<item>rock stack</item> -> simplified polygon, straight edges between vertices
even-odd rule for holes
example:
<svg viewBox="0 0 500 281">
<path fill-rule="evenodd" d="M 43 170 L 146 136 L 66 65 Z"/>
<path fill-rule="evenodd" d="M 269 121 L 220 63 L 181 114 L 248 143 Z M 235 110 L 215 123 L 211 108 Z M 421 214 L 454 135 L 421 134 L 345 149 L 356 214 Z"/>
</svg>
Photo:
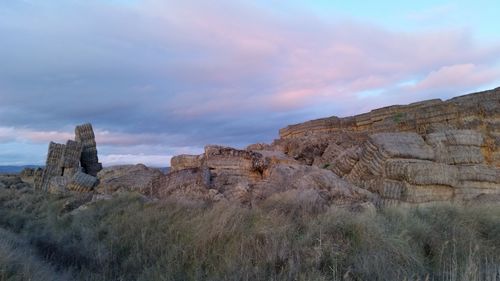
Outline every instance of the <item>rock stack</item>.
<svg viewBox="0 0 500 281">
<path fill-rule="evenodd" d="M 102 168 L 102 164 L 98 162 L 98 159 L 96 145 L 94 132 L 91 124 L 87 123 L 76 127 L 75 130 L 75 138 L 76 142 L 80 142 L 82 147 L 80 161 L 81 161 L 81 165 L 86 173 L 93 176 L 97 176 L 97 174 Z"/>
<path fill-rule="evenodd" d="M 45 167 L 41 173 L 34 173 L 34 185 L 36 189 L 52 192 L 63 192 L 67 190 L 86 192 L 91 191 L 96 186 L 98 181 L 96 177 L 97 173 L 102 169 L 102 165 L 98 161 L 96 145 L 94 133 L 91 124 L 84 124 L 76 127 L 75 132 L 75 140 L 69 140 L 64 144 L 50 142 Z"/>
</svg>

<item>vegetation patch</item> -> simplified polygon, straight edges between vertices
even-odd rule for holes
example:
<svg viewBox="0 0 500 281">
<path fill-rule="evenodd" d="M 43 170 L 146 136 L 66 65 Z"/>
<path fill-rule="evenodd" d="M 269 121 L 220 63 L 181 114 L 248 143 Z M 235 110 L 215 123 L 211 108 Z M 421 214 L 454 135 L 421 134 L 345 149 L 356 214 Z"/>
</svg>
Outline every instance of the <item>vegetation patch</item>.
<svg viewBox="0 0 500 281">
<path fill-rule="evenodd" d="M 124 193 L 109 200 L 99 201 L 69 212 L 64 209 L 65 202 L 73 198 L 40 193 L 30 190 L 0 190 L 0 280 L 251 280 L 347 280 L 445 280 L 499 280 L 500 260 L 500 206 L 463 206 L 447 204 L 413 209 L 387 209 L 376 213 L 353 213 L 337 207 L 330 207 L 319 211 L 301 207 L 302 201 L 276 200 L 251 208 L 225 203 L 210 205 L 198 202 L 184 201 L 152 202 L 137 194 Z"/>
<path fill-rule="evenodd" d="M 401 123 L 406 116 L 406 114 L 402 112 L 398 112 L 393 115 L 393 120 L 394 122 L 399 124 L 400 123 Z"/>
</svg>

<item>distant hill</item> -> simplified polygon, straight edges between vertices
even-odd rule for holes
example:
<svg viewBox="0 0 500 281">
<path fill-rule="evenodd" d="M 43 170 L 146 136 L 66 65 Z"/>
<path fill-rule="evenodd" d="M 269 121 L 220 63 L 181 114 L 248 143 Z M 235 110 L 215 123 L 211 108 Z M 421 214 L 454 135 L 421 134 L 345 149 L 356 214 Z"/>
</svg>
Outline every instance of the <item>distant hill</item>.
<svg viewBox="0 0 500 281">
<path fill-rule="evenodd" d="M 43 166 L 36 165 L 32 165 L 14 166 L 4 165 L 0 165 L 0 174 L 11 173 L 17 173 L 21 172 L 24 168 L 36 168 L 41 167 Z"/>
<path fill-rule="evenodd" d="M 19 173 L 25 168 L 35 168 L 42 167 L 44 166 L 36 165 L 32 165 L 14 166 L 4 165 L 0 165 L 0 174 L 15 173 Z M 170 167 L 159 167 L 158 169 L 162 171 L 164 173 L 168 173 L 170 169 Z"/>
<path fill-rule="evenodd" d="M 159 170 L 166 174 L 170 171 L 170 167 L 162 167 L 158 168 Z"/>
</svg>

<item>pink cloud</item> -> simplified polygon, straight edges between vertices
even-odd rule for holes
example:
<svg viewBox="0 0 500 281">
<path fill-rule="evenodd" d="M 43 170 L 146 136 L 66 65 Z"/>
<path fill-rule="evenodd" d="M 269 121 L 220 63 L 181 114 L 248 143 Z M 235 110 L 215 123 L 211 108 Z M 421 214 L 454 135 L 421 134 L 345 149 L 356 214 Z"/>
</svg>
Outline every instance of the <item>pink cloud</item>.
<svg viewBox="0 0 500 281">
<path fill-rule="evenodd" d="M 466 88 L 473 87 L 477 85 L 481 85 L 499 78 L 500 71 L 497 69 L 479 67 L 471 63 L 461 64 L 446 66 L 444 66 L 435 71 L 430 72 L 427 76 L 416 85 L 414 87 L 414 91 L 436 90 L 445 87 L 462 87 Z"/>
<path fill-rule="evenodd" d="M 140 164 L 138 163 L 144 164 L 148 166 L 159 167 L 165 167 L 170 166 L 170 159 L 173 157 L 170 155 L 156 155 L 134 154 L 111 154 L 107 155 L 100 155 L 100 161 L 105 164 L 105 166 L 121 165 L 126 164 Z"/>
<path fill-rule="evenodd" d="M 307 100 L 312 98 L 317 92 L 313 89 L 308 88 L 306 89 L 296 89 L 283 92 L 274 95 L 270 100 L 270 104 L 272 104 L 275 109 L 286 109 L 295 107 L 303 105 L 302 103 L 307 101 Z"/>
<path fill-rule="evenodd" d="M 145 35 L 166 46 L 176 46 L 197 51 L 195 60 L 180 61 L 178 67 L 165 74 L 177 77 L 187 84 L 208 84 L 212 87 L 186 91 L 170 100 L 166 107 L 177 116 L 191 118 L 224 112 L 249 113 L 257 106 L 271 110 L 288 111 L 356 97 L 358 93 L 373 90 L 390 90 L 407 81 L 419 81 L 423 79 L 431 79 L 430 75 L 444 67 L 471 64 L 484 71 L 496 67 L 500 53 L 500 43 L 484 46 L 478 45 L 472 34 L 468 30 L 456 29 L 428 30 L 411 32 L 393 31 L 367 23 L 348 21 L 324 22 L 307 13 L 278 16 L 256 5 L 223 0 L 219 5 L 189 1 L 151 1 L 146 2 L 134 17 L 144 19 L 146 30 L 156 30 Z M 482 79 L 468 79 L 472 88 L 495 82 L 496 77 L 484 75 Z M 451 8 L 444 6 L 428 12 L 433 16 Z"/>
</svg>

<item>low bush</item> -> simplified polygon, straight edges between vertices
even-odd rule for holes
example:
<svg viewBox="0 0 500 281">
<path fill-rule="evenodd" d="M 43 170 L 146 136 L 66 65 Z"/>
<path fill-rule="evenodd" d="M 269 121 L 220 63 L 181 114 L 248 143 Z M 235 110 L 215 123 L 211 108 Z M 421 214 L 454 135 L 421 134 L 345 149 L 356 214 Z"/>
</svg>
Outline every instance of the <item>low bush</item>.
<svg viewBox="0 0 500 281">
<path fill-rule="evenodd" d="M 149 201 L 139 195 L 123 193 L 110 200 L 99 201 L 70 212 L 65 211 L 64 205 L 71 197 L 46 194 L 30 191 L 0 189 L 0 236 L 0 280 L 291 280 L 500 280 L 500 206 L 465 206 L 446 204 L 417 208 L 391 208 L 374 213 L 366 212 L 354 213 L 335 206 L 314 208 L 315 196 L 303 193 L 295 202 L 289 193 L 285 198 L 274 197 L 252 208 L 226 203 L 209 204 L 183 201 Z M 19 260 L 28 261 L 29 268 L 19 267 Z M 41 278 L 30 278 L 35 274 Z"/>
</svg>

